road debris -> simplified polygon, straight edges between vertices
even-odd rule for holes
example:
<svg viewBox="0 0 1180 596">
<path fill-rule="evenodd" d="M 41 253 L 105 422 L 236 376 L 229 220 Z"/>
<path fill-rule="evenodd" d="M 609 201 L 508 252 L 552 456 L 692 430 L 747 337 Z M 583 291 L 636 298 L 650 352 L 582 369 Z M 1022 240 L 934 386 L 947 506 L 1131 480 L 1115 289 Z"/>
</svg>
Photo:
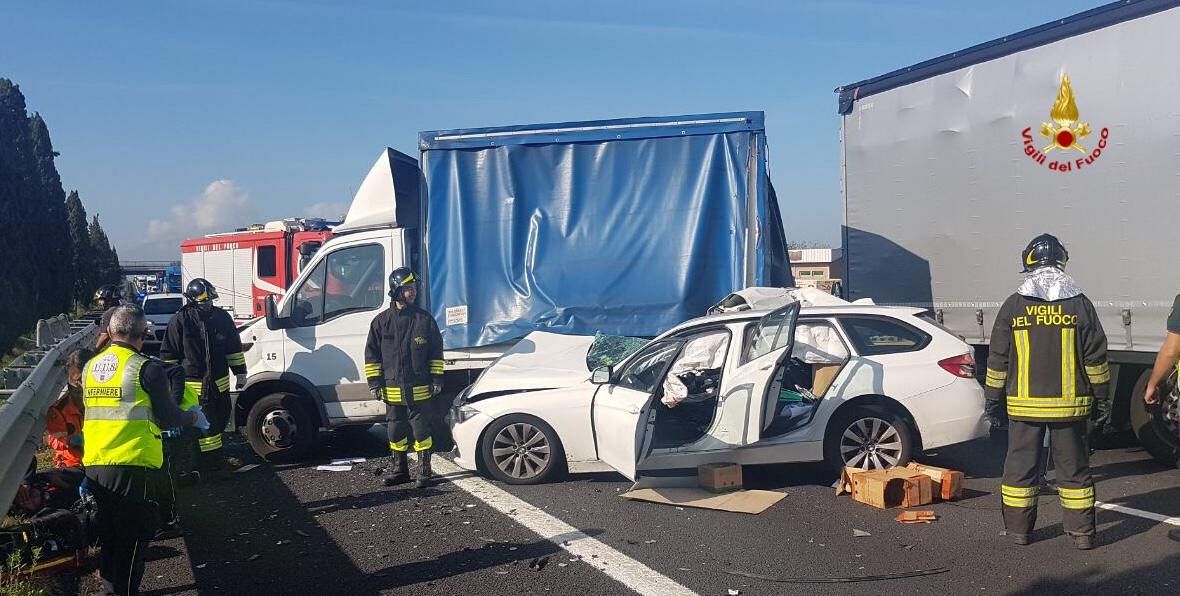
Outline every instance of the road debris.
<svg viewBox="0 0 1180 596">
<path fill-rule="evenodd" d="M 869 532 L 857 529 L 853 529 L 853 533 L 854 537 L 869 537 L 872 535 Z"/>
<path fill-rule="evenodd" d="M 259 559 L 261 555 L 259 554 L 252 554 L 247 560 L 247 562 L 251 562 Z"/>
<path fill-rule="evenodd" d="M 739 596 L 741 593 L 741 591 L 737 589 L 728 589 L 727 592 L 728 596 Z"/>
<path fill-rule="evenodd" d="M 307 533 L 301 530 L 296 529 L 294 532 L 298 535 L 302 537 L 307 538 L 311 536 Z"/>
<path fill-rule="evenodd" d="M 814 583 L 826 584 L 835 583 L 852 583 L 900 579 L 929 576 L 949 572 L 949 568 L 941 567 L 931 569 L 885 574 L 862 576 L 836 577 L 829 577 L 825 578 L 817 577 L 810 578 L 806 577 L 792 577 L 778 578 L 740 571 L 730 570 L 721 570 L 726 574 L 778 583 L 797 583 L 801 584 Z"/>
<path fill-rule="evenodd" d="M 543 570 L 547 565 L 549 561 L 550 557 L 548 556 L 543 557 L 535 558 L 529 562 L 529 568 L 534 570 L 539 571 Z"/>
<path fill-rule="evenodd" d="M 247 472 L 259 467 L 259 464 L 249 464 L 239 468 L 234 472 L 238 474 Z"/>
<path fill-rule="evenodd" d="M 364 458 L 338 458 L 340 459 L 335 459 L 330 462 L 330 465 L 347 465 L 364 463 L 367 460 Z"/>
<path fill-rule="evenodd" d="M 329 464 L 327 465 L 319 465 L 314 469 L 318 471 L 343 472 L 347 472 L 352 470 L 352 464 Z"/>
<path fill-rule="evenodd" d="M 918 511 L 903 511 L 896 516 L 896 521 L 907 524 L 930 523 L 938 519 L 934 511 L 928 510 L 920 510 Z"/>
</svg>

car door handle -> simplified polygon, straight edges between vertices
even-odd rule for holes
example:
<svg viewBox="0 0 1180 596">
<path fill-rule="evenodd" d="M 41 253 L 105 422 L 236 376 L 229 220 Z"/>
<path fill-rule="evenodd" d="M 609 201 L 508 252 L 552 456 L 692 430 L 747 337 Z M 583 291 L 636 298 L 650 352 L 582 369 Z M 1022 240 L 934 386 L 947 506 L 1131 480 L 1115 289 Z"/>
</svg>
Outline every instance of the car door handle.
<svg viewBox="0 0 1180 596">
<path fill-rule="evenodd" d="M 761 367 L 760 368 L 759 370 L 765 371 L 770 369 L 773 368 L 774 364 L 772 363 L 773 364 L 768 364 Z"/>
<path fill-rule="evenodd" d="M 640 409 L 636 407 L 633 406 L 628 408 L 628 413 L 633 414 L 638 414 L 640 411 Z"/>
</svg>

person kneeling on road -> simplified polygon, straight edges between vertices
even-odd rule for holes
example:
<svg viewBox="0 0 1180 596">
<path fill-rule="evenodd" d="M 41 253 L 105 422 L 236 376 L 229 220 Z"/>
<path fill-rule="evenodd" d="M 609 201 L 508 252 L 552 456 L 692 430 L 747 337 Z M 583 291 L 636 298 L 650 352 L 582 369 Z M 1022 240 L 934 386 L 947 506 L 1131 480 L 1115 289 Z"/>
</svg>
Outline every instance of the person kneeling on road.
<svg viewBox="0 0 1180 596">
<path fill-rule="evenodd" d="M 387 435 L 394 462 L 392 474 L 384 480 L 385 487 L 409 482 L 408 453 L 411 447 L 418 454 L 419 470 L 416 487 L 425 487 L 433 475 L 431 468 L 432 432 L 430 398 L 441 391 L 443 370 L 441 333 L 431 315 L 415 305 L 416 294 L 416 275 L 408 268 L 403 267 L 392 272 L 389 277 L 391 307 L 377 316 L 371 324 L 365 348 L 365 372 L 369 388 L 375 397 L 387 403 Z"/>
<path fill-rule="evenodd" d="M 160 471 L 163 464 L 161 427 L 194 427 L 207 430 L 210 424 L 198 406 L 183 412 L 173 399 L 167 376 L 159 363 L 140 353 L 147 322 L 143 310 L 133 304 L 116 307 L 110 322 L 111 343 L 87 363 L 82 381 L 85 412 L 83 431 L 86 440 L 83 462 L 86 474 L 86 485 L 93 494 L 97 505 L 97 534 L 101 549 L 100 573 L 107 594 L 138 595 L 144 567 L 144 555 L 155 532 L 159 517 L 158 492 L 161 487 Z"/>
</svg>

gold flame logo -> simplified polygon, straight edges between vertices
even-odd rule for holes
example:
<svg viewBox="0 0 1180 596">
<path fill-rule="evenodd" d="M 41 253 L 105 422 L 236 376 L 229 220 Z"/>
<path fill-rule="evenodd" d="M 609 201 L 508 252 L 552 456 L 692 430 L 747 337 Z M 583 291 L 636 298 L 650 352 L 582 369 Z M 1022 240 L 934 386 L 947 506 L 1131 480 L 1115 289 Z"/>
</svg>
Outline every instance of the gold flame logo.
<svg viewBox="0 0 1180 596">
<path fill-rule="evenodd" d="M 1079 113 L 1068 75 L 1066 73 L 1062 78 L 1057 98 L 1052 107 L 1050 113 L 1053 123 L 1043 122 L 1041 128 L 1041 135 L 1053 142 L 1041 149 L 1044 154 L 1056 149 L 1065 150 L 1075 149 L 1083 154 L 1087 153 L 1086 149 L 1077 142 L 1092 133 L 1089 124 L 1084 122 L 1078 123 Z"/>
</svg>

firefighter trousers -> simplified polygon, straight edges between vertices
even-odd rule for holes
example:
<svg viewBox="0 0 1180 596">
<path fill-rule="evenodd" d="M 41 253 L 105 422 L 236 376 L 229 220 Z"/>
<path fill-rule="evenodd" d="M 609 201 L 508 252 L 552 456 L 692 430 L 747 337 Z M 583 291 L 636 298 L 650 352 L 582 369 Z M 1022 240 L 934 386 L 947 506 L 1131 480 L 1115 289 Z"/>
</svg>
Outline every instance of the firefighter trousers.
<svg viewBox="0 0 1180 596">
<path fill-rule="evenodd" d="M 222 391 L 211 382 L 207 383 L 193 379 L 188 379 L 185 384 L 198 392 L 198 402 L 210 425 L 209 429 L 201 434 L 196 440 L 201 462 L 206 467 L 217 467 L 221 464 L 222 433 L 227 425 L 230 412 L 230 399 L 228 394 Z"/>
<path fill-rule="evenodd" d="M 1001 488 L 1005 528 L 1012 535 L 1031 535 L 1036 523 L 1039 486 L 1039 471 L 1045 433 L 1050 434 L 1050 449 L 1056 471 L 1060 500 L 1063 510 L 1062 528 L 1071 536 L 1094 535 L 1096 526 L 1094 485 L 1090 470 L 1086 421 L 1062 422 L 1030 422 L 1011 420 L 1009 426 L 1008 448 Z"/>
<path fill-rule="evenodd" d="M 398 403 L 387 401 L 387 435 L 391 452 L 407 452 L 411 450 L 418 452 L 430 450 L 433 446 L 431 417 L 432 413 L 430 400 L 415 400 L 411 397 Z M 402 394 L 404 396 L 412 395 L 406 387 Z"/>
</svg>

